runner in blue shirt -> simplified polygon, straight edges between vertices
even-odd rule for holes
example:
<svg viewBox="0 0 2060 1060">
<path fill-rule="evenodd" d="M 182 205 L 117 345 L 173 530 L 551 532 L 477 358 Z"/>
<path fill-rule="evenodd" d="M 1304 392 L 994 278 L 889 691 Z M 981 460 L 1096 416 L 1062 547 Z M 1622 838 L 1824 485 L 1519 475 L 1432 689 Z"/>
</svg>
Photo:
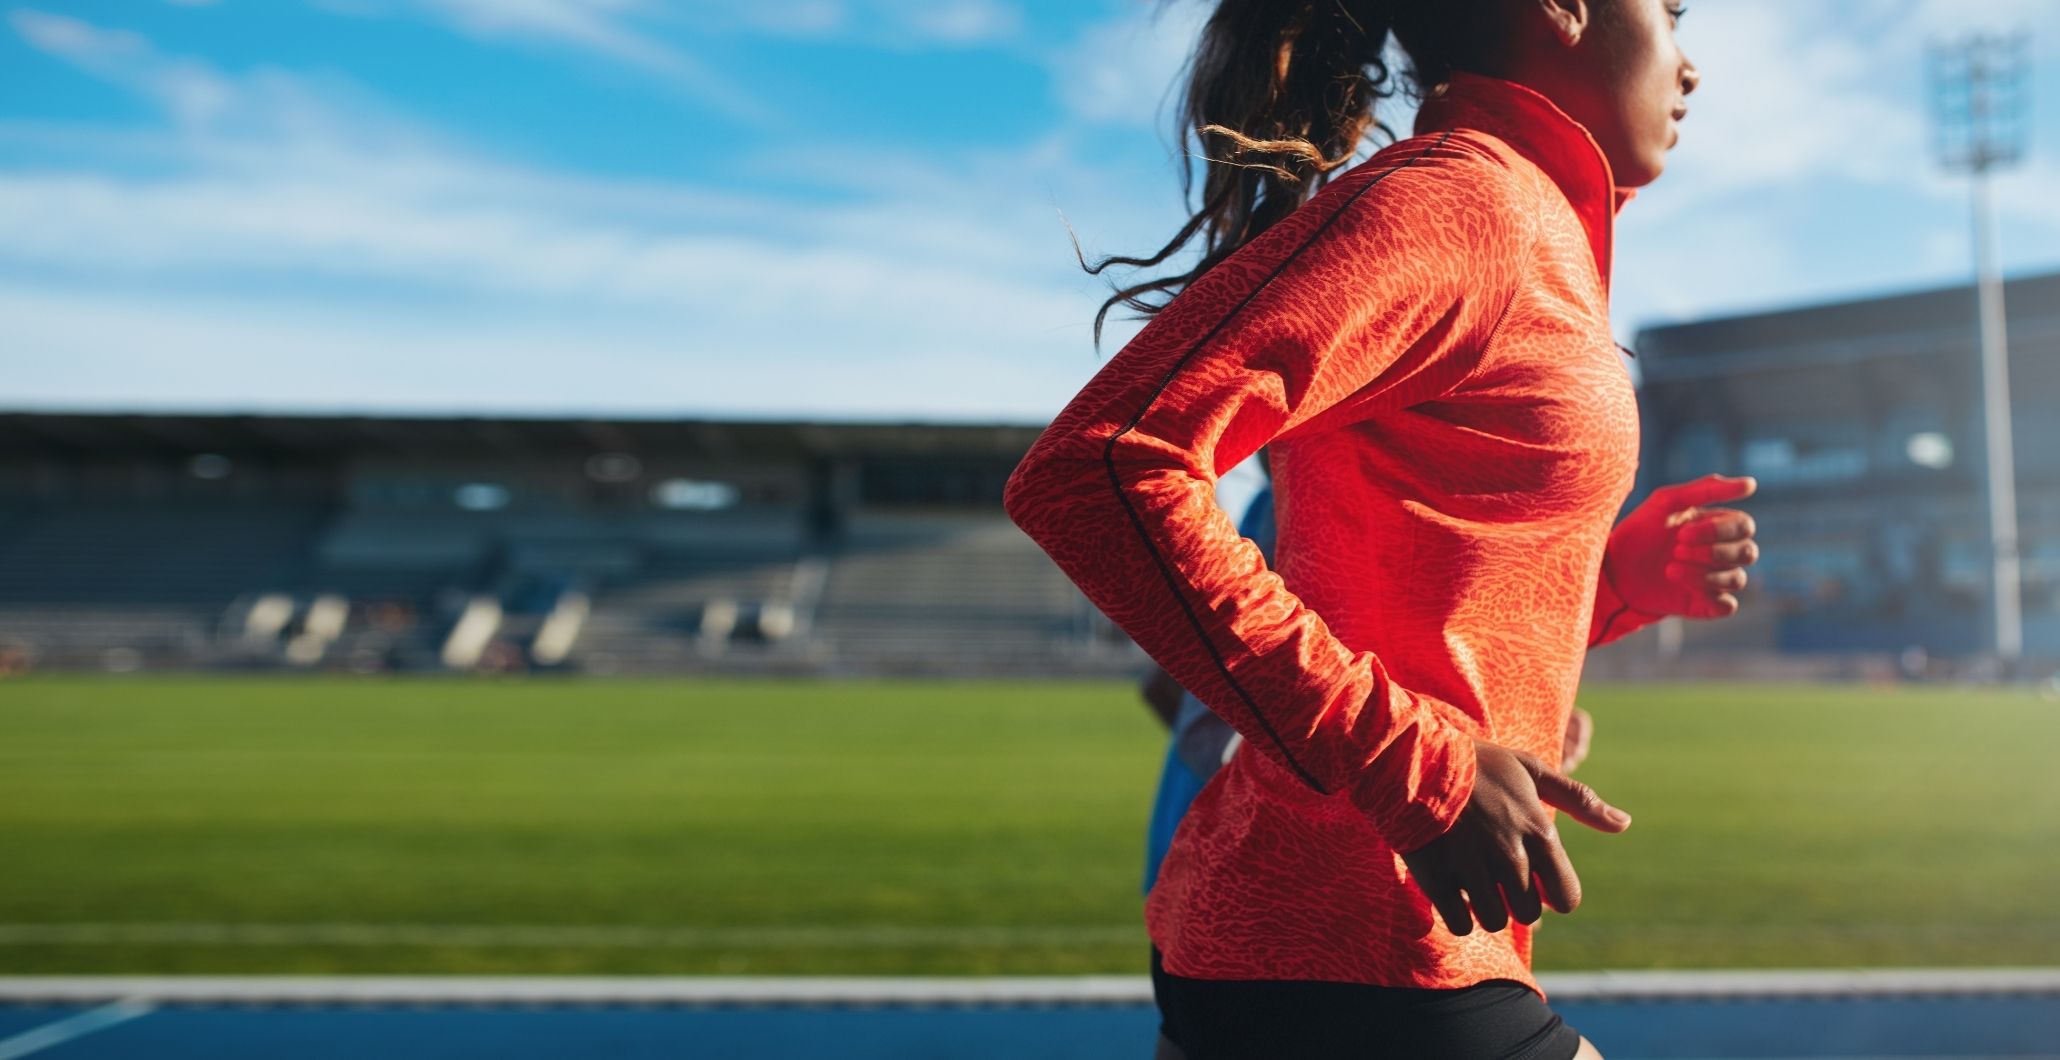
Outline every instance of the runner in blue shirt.
<svg viewBox="0 0 2060 1060">
<path fill-rule="evenodd" d="M 1146 699 L 1152 699 L 1154 684 L 1178 693 L 1178 702 L 1169 721 L 1171 737 L 1148 829 L 1144 891 L 1150 891 L 1176 828 L 1196 795 L 1241 743 L 1241 736 L 1191 693 L 1179 688 L 1157 668 L 1147 684 Z M 1246 506 L 1238 531 L 1257 545 L 1270 565 L 1274 559 L 1275 525 L 1270 482 L 1263 482 Z"/>
</svg>

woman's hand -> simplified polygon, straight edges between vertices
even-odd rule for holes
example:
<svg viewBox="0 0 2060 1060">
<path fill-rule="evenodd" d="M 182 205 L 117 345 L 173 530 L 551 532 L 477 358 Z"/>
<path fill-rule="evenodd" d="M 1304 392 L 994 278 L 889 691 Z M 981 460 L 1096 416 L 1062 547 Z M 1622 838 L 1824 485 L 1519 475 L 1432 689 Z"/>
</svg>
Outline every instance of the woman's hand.
<svg viewBox="0 0 2060 1060">
<path fill-rule="evenodd" d="M 1706 506 L 1750 496 L 1757 488 L 1753 478 L 1710 475 L 1687 483 L 1659 487 L 1612 531 L 1605 553 L 1605 575 L 1617 597 L 1632 608 L 1650 615 L 1713 618 L 1730 616 L 1739 609 L 1737 594 L 1747 583 L 1745 568 L 1758 560 L 1752 517 L 1743 510 Z"/>
<path fill-rule="evenodd" d="M 1453 827 L 1435 840 L 1402 855 L 1411 875 L 1455 935 L 1469 935 L 1476 921 L 1490 933 L 1504 929 L 1511 918 L 1529 925 L 1542 917 L 1541 902 L 1562 913 L 1572 912 L 1580 902 L 1580 884 L 1556 831 L 1554 808 L 1564 810 L 1581 823 L 1606 833 L 1620 833 L 1632 823 L 1629 815 L 1607 804 L 1591 789 L 1546 766 L 1533 756 L 1475 739 L 1478 771 L 1472 796 Z"/>
</svg>

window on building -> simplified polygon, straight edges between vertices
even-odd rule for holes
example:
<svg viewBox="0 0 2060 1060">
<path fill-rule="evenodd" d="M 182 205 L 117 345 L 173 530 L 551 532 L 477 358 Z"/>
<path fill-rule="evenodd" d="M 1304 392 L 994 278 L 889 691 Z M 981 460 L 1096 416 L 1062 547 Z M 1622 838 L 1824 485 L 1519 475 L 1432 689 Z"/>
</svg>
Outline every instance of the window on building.
<svg viewBox="0 0 2060 1060">
<path fill-rule="evenodd" d="M 1911 463 L 1929 469 L 1942 470 L 1951 466 L 1954 461 L 1954 450 L 1949 436 L 1939 431 L 1921 431 L 1909 435 L 1905 443 L 1905 454 Z"/>
<path fill-rule="evenodd" d="M 458 486 L 453 493 L 453 501 L 459 507 L 468 511 L 494 511 L 506 508 L 512 500 L 512 492 L 506 487 L 497 483 L 483 482 L 472 482 Z"/>
<path fill-rule="evenodd" d="M 215 453 L 202 453 L 192 457 L 187 464 L 188 474 L 197 479 L 213 481 L 227 478 L 233 471 L 233 463 L 228 457 Z"/>
<path fill-rule="evenodd" d="M 727 482 L 681 478 L 665 479 L 653 486 L 650 494 L 653 505 L 669 510 L 714 511 L 735 507 L 742 498 L 742 493 L 737 486 Z"/>
<path fill-rule="evenodd" d="M 1742 471 L 1768 484 L 1824 483 L 1857 479 L 1867 474 L 1868 466 L 1864 429 L 1859 423 L 1795 424 L 1755 431 L 1747 436 L 1741 452 Z"/>
<path fill-rule="evenodd" d="M 864 503 L 886 505 L 992 506 L 1000 503 L 1008 478 L 1014 469 L 1015 460 L 939 456 L 923 458 L 880 458 L 867 461 L 861 468 L 860 494 Z"/>
<path fill-rule="evenodd" d="M 1943 470 L 1952 466 L 1960 456 L 1945 415 L 1939 408 L 1925 403 L 1915 394 L 1899 400 L 1884 412 L 1876 437 L 1875 456 L 1879 470 L 1887 474 Z"/>
<path fill-rule="evenodd" d="M 1673 437 L 1666 459 L 1668 477 L 1675 481 L 1684 481 L 1708 473 L 1726 471 L 1729 462 L 1725 438 L 1721 427 L 1712 423 L 1689 423 L 1680 428 Z"/>
</svg>

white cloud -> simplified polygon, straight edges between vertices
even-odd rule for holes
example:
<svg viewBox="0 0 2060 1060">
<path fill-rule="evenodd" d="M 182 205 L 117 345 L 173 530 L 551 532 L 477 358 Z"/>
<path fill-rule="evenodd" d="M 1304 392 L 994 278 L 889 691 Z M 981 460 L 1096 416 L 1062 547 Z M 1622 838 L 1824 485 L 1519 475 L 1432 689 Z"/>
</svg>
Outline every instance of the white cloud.
<svg viewBox="0 0 2060 1060">
<path fill-rule="evenodd" d="M 131 91 L 162 110 L 182 135 L 218 147 L 229 141 L 263 145 L 263 150 L 280 156 L 349 141 L 354 149 L 382 151 L 422 143 L 428 134 L 339 79 L 301 75 L 266 66 L 233 76 L 203 61 L 160 53 L 146 38 L 132 32 L 100 28 L 71 17 L 18 8 L 9 20 L 25 42 L 98 78 Z"/>
<path fill-rule="evenodd" d="M 551 298 L 566 303 L 619 302 L 684 305 L 706 298 L 709 312 L 779 316 L 799 300 L 844 310 L 898 332 L 995 320 L 1040 320 L 1065 311 L 1059 270 L 1023 267 L 1027 260 L 1062 261 L 1060 224 L 1035 199 L 997 205 L 992 179 L 972 180 L 882 160 L 896 195 L 836 206 L 815 206 L 666 185 L 590 179 L 500 164 L 435 142 L 392 137 L 376 123 L 337 115 L 295 123 L 288 150 L 272 128 L 255 137 L 202 130 L 176 152 L 186 165 L 178 173 L 125 176 L 106 172 L 0 171 L 0 264 L 88 273 L 137 283 L 155 277 L 367 280 L 456 293 Z M 267 110 L 240 97 L 279 88 L 276 79 L 223 82 L 231 112 Z M 301 109 L 319 109 L 319 96 L 298 85 Z M 1007 164 L 984 166 L 988 178 L 1000 178 Z M 964 317 L 948 306 L 980 307 Z"/>
<path fill-rule="evenodd" d="M 738 409 L 774 403 L 833 415 L 838 403 L 882 413 L 1036 416 L 1053 408 L 1097 366 L 1085 340 L 1095 286 L 1073 270 L 1037 171 L 1061 162 L 1049 153 L 944 160 L 874 155 L 858 171 L 879 182 L 830 206 L 530 169 L 480 157 L 380 113 L 345 86 L 274 71 L 237 77 L 156 51 L 139 38 L 57 23 L 75 61 L 119 50 L 125 66 L 100 72 L 165 106 L 177 136 L 100 137 L 99 147 L 160 158 L 156 166 L 0 169 L 0 272 L 44 278 L 8 308 L 10 355 L 33 368 L 8 373 L 9 400 L 81 401 L 94 392 L 228 397 L 271 393 L 286 401 L 408 393 L 430 402 L 508 406 L 526 372 L 531 402 L 626 406 L 684 400 L 622 368 L 595 377 L 629 389 L 533 384 L 554 365 L 672 361 L 677 376 L 701 379 L 693 407 Z M 307 292 L 335 290 L 334 304 L 430 304 L 417 336 L 318 304 Z M 193 351 L 204 369 L 176 383 L 119 370 L 142 350 Z M 219 97 L 204 117 L 158 90 L 157 68 L 197 70 Z M 483 364 L 497 347 L 515 368 L 505 392 L 436 366 Z M 253 286 L 308 296 L 304 303 L 233 293 Z M 421 374 L 426 391 L 392 383 Z M 356 372 L 346 387 L 328 376 Z"/>
<path fill-rule="evenodd" d="M 9 23 L 29 46 L 71 63 L 94 76 L 133 88 L 152 99 L 183 124 L 203 123 L 218 117 L 231 92 L 216 72 L 197 62 L 168 60 L 157 54 L 147 40 L 134 32 L 103 29 L 72 17 L 27 9 L 16 9 L 9 13 Z"/>
<path fill-rule="evenodd" d="M 482 36 L 532 38 L 554 41 L 671 73 L 687 63 L 682 55 L 649 36 L 628 28 L 621 17 L 635 6 L 618 0 L 417 0 L 423 6 L 472 33 Z"/>
<path fill-rule="evenodd" d="M 254 298 L 163 297 L 0 284 L 0 316 L 9 322 L 10 368 L 0 394 L 10 408 L 244 411 L 710 415 L 1037 421 L 1069 397 L 1085 374 L 1051 372 L 1048 350 L 992 328 L 976 333 L 1003 355 L 984 359 L 975 344 L 839 342 L 802 345 L 796 332 L 764 337 L 677 321 L 669 328 L 623 327 L 607 319 L 537 319 L 510 312 L 483 319 Z"/>
<path fill-rule="evenodd" d="M 1000 0 L 906 0 L 895 6 L 905 28 L 923 40 L 936 43 L 968 44 L 1002 39 L 1020 28 L 1022 15 L 1015 7 Z"/>
<path fill-rule="evenodd" d="M 1958 279 L 1966 260 L 1965 184 L 1940 174 L 1932 156 L 1922 47 L 1940 34 L 2000 25 L 2031 24 L 2048 40 L 2060 35 L 2060 6 L 2029 0 L 1867 0 L 1841 5 L 1797 5 L 1779 0 L 1729 0 L 1697 9 L 1681 30 L 1681 41 L 1704 75 L 1665 176 L 1625 211 L 1620 229 L 1616 299 L 1619 319 L 1632 324 L 1752 306 L 1785 304 Z M 2015 175 L 1999 183 L 1999 199 L 2017 249 L 2050 260 L 2060 233 L 2060 210 L 2037 192 L 2039 180 Z M 1885 258 L 1847 249 L 1846 244 L 1905 249 Z M 2032 165 L 2053 177 L 2050 162 Z"/>
<path fill-rule="evenodd" d="M 559 282 L 567 293 L 632 294 L 650 289 L 651 262 L 691 258 L 695 240 L 726 232 L 798 253 L 836 239 L 880 256 L 875 272 L 900 259 L 920 277 L 928 260 L 949 258 L 959 276 L 975 261 L 982 270 L 1005 272 L 1027 260 L 1064 260 L 1064 229 L 1052 206 L 1087 195 L 1122 203 L 1107 175 L 1075 161 L 1063 137 L 1000 152 L 959 151 L 948 157 L 819 139 L 823 157 L 862 151 L 865 164 L 835 169 L 865 201 L 837 207 L 709 193 L 686 185 L 590 179 L 508 165 L 468 152 L 391 113 L 347 84 L 272 69 L 234 76 L 193 60 L 157 53 L 146 40 L 55 16 L 33 16 L 53 23 L 75 61 L 117 53 L 123 62 L 81 64 L 160 103 L 187 135 L 176 146 L 142 144 L 144 137 L 99 137 L 101 150 L 168 153 L 179 171 L 169 176 L 121 177 L 92 172 L 0 173 L 0 220 L 15 237 L 0 253 L 23 260 L 144 272 L 177 264 L 205 269 L 297 269 L 540 292 Z M 205 85 L 210 106 L 198 108 L 159 88 L 167 69 Z M 1135 215 L 1126 203 L 1111 213 Z"/>
<path fill-rule="evenodd" d="M 98 70 L 111 70 L 120 59 L 150 52 L 149 44 L 142 36 L 131 32 L 104 30 L 74 18 L 28 9 L 15 9 L 9 13 L 9 21 L 19 36 L 31 45 L 46 52 Z"/>
<path fill-rule="evenodd" d="M 1952 37 L 1971 32 L 1996 33 L 2039 26 L 2052 27 L 2055 13 L 2051 0 L 1875 0 L 1874 4 L 1900 32 L 1894 46 L 1907 47 L 1918 41 Z M 2043 43 L 2050 52 L 2053 43 L 2049 33 Z"/>
<path fill-rule="evenodd" d="M 664 14 L 664 8 L 650 0 L 317 0 L 317 6 L 335 14 L 360 17 L 391 16 L 399 1 L 477 40 L 534 42 L 559 47 L 640 68 L 681 88 L 705 105 L 740 121 L 770 121 L 777 117 L 767 106 L 707 63 L 638 23 Z M 827 0 L 803 0 L 804 8 Z"/>
<path fill-rule="evenodd" d="M 794 0 L 790 3 L 768 4 L 749 2 L 734 5 L 755 27 L 780 34 L 803 36 L 824 36 L 845 26 L 850 16 L 843 3 L 838 0 Z"/>
<path fill-rule="evenodd" d="M 1098 365 L 1086 329 L 1103 287 L 1073 268 L 1056 206 L 1078 226 L 1090 253 L 1155 246 L 1179 222 L 1177 184 L 1144 153 L 1108 158 L 1108 137 L 1147 142 L 1206 5 L 1181 2 L 1156 19 L 1143 3 L 1048 56 L 1069 104 L 1062 127 L 1032 142 L 988 151 L 899 151 L 818 136 L 820 158 L 862 157 L 865 164 L 824 166 L 842 192 L 826 199 L 590 177 L 512 164 L 450 142 L 340 80 L 269 68 L 232 72 L 66 16 L 23 11 L 8 20 L 22 38 L 162 107 L 169 131 L 152 135 L 68 125 L 0 124 L 0 140 L 61 144 L 56 164 L 0 170 L 0 276 L 39 278 L 0 292 L 0 317 L 10 321 L 7 400 L 78 404 L 98 394 L 156 395 L 191 407 L 341 402 L 359 407 L 694 410 L 1036 418 L 1057 408 Z M 1953 271 L 1964 263 L 1964 188 L 1931 172 L 1924 150 L 1915 76 L 1880 41 L 1902 33 L 1913 64 L 1918 38 L 1884 16 L 1842 39 L 1766 0 L 1735 0 L 1692 23 L 1685 40 L 1708 75 L 1669 177 L 1625 214 L 1616 297 L 1626 324 Z M 1910 228 L 1905 261 L 1855 263 L 1795 239 L 1779 206 L 1797 201 L 1841 210 L 1840 189 L 1890 190 L 1933 215 L 1857 217 L 1850 224 Z M 429 1 L 479 35 L 544 40 L 554 9 L 624 27 L 663 16 L 628 0 L 457 14 L 470 0 Z M 2015 247 L 2060 228 L 2049 160 L 1998 185 Z M 861 8 L 824 0 L 811 19 L 845 18 Z M 769 173 L 792 171 L 784 153 L 765 162 Z"/>
<path fill-rule="evenodd" d="M 1172 92 L 1210 12 L 1203 3 L 1186 2 L 1174 4 L 1135 4 L 1122 16 L 1091 25 L 1072 43 L 1048 57 L 1061 99 L 1075 117 L 1088 121 L 1144 128 L 1163 128 L 1180 101 Z"/>
<path fill-rule="evenodd" d="M 793 0 L 783 3 L 766 3 L 761 0 L 701 0 L 692 15 L 693 30 L 749 31 L 780 36 L 838 39 L 845 42 L 892 48 L 1010 45 L 1024 26 L 1023 8 L 1012 0 Z"/>
<path fill-rule="evenodd" d="M 661 187 L 624 186 L 443 159 L 406 160 L 376 179 L 336 154 L 330 170 L 209 169 L 173 178 L 131 179 L 84 173 L 0 174 L 0 265 L 8 272 L 69 279 L 0 310 L 10 324 L 9 399 L 77 400 L 96 391 L 248 399 L 394 401 L 480 407 L 672 407 L 837 414 L 1001 415 L 1028 420 L 1057 406 L 1095 367 L 1085 338 L 1092 291 L 1069 270 L 1055 220 L 1039 211 L 964 209 L 959 202 L 881 202 L 818 210 Z M 329 304 L 429 304 L 412 325 L 371 324 L 376 315 L 234 292 L 256 281 L 269 288 L 338 291 Z M 118 368 L 177 335 L 207 376 L 175 388 Z M 594 368 L 578 385 L 536 382 L 566 364 Z M 644 361 L 669 362 L 670 391 L 633 369 Z M 323 379 L 334 372 L 353 373 L 342 390 Z M 291 365 L 325 364 L 306 377 Z M 486 382 L 463 375 L 493 367 Z"/>
<path fill-rule="evenodd" d="M 0 229 L 10 237 L 0 260 L 132 280 L 163 276 L 254 276 L 379 280 L 430 291 L 554 299 L 564 304 L 592 306 L 623 302 L 682 307 L 775 325 L 814 321 L 835 332 L 838 320 L 886 325 L 905 337 L 978 325 L 980 321 L 1062 319 L 1071 305 L 1062 292 L 1040 288 L 978 260 L 938 258 L 924 248 L 841 237 L 789 245 L 763 235 L 712 235 L 694 222 L 599 218 L 578 201 L 523 201 L 483 172 L 442 186 L 364 189 L 290 174 L 255 180 L 248 174 L 205 175 L 173 181 L 133 182 L 97 177 L 31 175 L 0 178 Z M 819 228 L 891 236 L 893 227 L 827 211 L 809 215 Z"/>
<path fill-rule="evenodd" d="M 712 90 L 713 74 L 670 40 L 683 37 L 708 38 L 739 31 L 785 37 L 823 39 L 893 48 L 1010 45 L 1025 25 L 1021 7 L 1011 0 L 792 0 L 770 3 L 759 0 L 702 0 L 685 8 L 652 0 L 405 0 L 417 8 L 482 39 L 522 39 L 547 41 L 619 59 L 676 77 L 688 77 Z M 354 14 L 390 13 L 391 0 L 320 0 L 332 9 Z"/>
<path fill-rule="evenodd" d="M 1668 174 L 1641 210 L 1680 208 L 1724 195 L 1841 181 L 1903 185 L 1932 167 L 1923 47 L 1930 40 L 1979 28 L 2034 25 L 2042 31 L 2034 40 L 2050 42 L 2060 35 L 2060 7 L 2047 0 L 1866 0 L 1850 5 L 1799 6 L 1782 0 L 1729 0 L 1718 10 L 1684 23 L 1681 41 L 1704 75 Z"/>
<path fill-rule="evenodd" d="M 1667 174 L 1640 208 L 1645 211 L 1699 207 L 1718 197 L 1804 181 L 1891 179 L 1908 171 L 1908 159 L 1923 149 L 1923 112 L 1884 96 L 1866 83 L 1881 59 L 1875 46 L 1881 27 L 1831 36 L 1798 16 L 1793 5 L 1763 0 L 1735 0 L 1716 17 L 1684 24 L 1683 45 L 1702 73 L 1702 87 L 1690 99 L 1690 113 Z"/>
</svg>

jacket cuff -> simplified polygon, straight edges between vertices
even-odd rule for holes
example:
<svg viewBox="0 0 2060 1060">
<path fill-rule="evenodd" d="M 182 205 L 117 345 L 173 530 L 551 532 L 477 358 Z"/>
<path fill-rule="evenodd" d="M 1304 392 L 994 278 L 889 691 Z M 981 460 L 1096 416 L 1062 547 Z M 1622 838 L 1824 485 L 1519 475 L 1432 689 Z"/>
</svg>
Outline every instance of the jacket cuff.
<svg viewBox="0 0 2060 1060">
<path fill-rule="evenodd" d="M 1606 559 L 1598 576 L 1590 631 L 1587 643 L 1591 649 L 1614 641 L 1667 617 L 1634 608 L 1624 602 L 1614 589 Z"/>
<path fill-rule="evenodd" d="M 1398 852 L 1411 852 L 1450 830 L 1471 798 L 1477 771 L 1474 739 L 1467 731 L 1442 719 L 1427 697 L 1419 697 L 1419 720 L 1395 738 L 1382 753 L 1361 772 L 1349 792 L 1350 801 L 1368 816 L 1389 847 Z"/>
</svg>

